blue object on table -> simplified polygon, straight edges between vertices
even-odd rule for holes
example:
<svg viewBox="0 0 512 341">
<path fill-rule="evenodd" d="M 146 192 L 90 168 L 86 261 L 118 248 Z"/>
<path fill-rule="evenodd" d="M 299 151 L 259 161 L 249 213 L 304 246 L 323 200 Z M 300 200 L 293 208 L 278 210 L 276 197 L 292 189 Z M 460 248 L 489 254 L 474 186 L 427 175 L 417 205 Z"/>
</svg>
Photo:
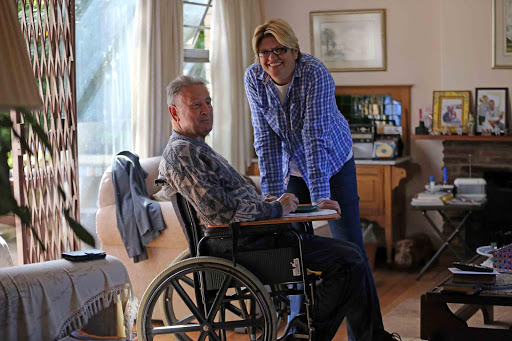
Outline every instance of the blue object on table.
<svg viewBox="0 0 512 341">
<path fill-rule="evenodd" d="M 445 185 L 448 181 L 447 170 L 446 168 L 443 168 L 443 182 Z"/>
</svg>

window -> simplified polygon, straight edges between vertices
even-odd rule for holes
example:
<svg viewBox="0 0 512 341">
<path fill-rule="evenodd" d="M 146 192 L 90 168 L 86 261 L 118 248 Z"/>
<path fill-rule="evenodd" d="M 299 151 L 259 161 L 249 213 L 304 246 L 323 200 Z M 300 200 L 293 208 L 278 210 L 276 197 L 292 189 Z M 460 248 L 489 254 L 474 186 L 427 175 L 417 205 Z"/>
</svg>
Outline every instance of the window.
<svg viewBox="0 0 512 341">
<path fill-rule="evenodd" d="M 211 80 L 209 52 L 210 46 L 210 35 L 212 4 L 212 0 L 185 0 L 183 3 L 183 22 L 184 26 L 183 30 L 184 48 L 184 74 L 205 79 L 209 84 Z"/>
<path fill-rule="evenodd" d="M 108 1 L 88 0 L 75 0 L 76 27 L 76 68 L 78 136 L 80 209 L 82 225 L 90 230 L 94 230 L 97 205 L 99 184 L 103 173 L 111 164 L 114 155 L 123 150 L 131 150 L 131 76 L 130 67 L 132 51 L 130 44 L 132 40 L 132 30 L 135 12 L 136 0 L 112 0 Z"/>
</svg>

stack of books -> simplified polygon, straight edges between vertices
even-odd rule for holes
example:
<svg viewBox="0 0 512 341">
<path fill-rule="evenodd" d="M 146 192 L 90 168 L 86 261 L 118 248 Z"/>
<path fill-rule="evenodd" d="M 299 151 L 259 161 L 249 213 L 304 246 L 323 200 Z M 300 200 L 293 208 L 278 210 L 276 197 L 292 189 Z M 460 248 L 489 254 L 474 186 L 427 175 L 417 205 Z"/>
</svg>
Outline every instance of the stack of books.
<svg viewBox="0 0 512 341">
<path fill-rule="evenodd" d="M 481 291 L 483 287 L 488 287 L 489 285 L 493 285 L 496 281 L 496 275 L 499 273 L 495 270 L 492 272 L 485 272 L 465 271 L 455 268 L 449 268 L 453 275 L 453 277 L 442 285 L 441 288 L 442 292 L 460 293 L 469 294 L 475 294 Z"/>
<path fill-rule="evenodd" d="M 449 192 L 441 191 L 434 192 L 428 191 L 423 192 L 419 193 L 412 199 L 411 204 L 416 206 L 421 205 L 427 206 L 432 205 L 432 206 L 443 205 L 447 202 L 454 198 L 453 193 Z"/>
</svg>

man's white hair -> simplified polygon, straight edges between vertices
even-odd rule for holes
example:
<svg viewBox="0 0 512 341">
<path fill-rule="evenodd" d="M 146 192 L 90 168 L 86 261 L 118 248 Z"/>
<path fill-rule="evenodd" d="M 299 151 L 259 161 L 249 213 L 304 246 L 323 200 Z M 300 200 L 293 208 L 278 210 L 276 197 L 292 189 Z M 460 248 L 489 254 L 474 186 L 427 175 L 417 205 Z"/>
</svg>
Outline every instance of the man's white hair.
<svg viewBox="0 0 512 341">
<path fill-rule="evenodd" d="M 206 82 L 202 79 L 190 76 L 181 75 L 169 83 L 166 89 L 167 93 L 167 102 L 168 106 L 177 105 L 176 100 L 179 94 L 186 88 L 190 87 L 194 85 L 202 85 L 206 86 Z"/>
</svg>

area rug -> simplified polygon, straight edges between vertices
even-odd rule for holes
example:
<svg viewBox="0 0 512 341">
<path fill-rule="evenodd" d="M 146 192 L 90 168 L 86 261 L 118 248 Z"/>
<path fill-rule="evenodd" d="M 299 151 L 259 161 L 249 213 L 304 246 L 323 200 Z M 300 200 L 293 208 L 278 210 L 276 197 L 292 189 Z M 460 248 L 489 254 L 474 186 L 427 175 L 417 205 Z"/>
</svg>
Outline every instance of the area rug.
<svg viewBox="0 0 512 341">
<path fill-rule="evenodd" d="M 404 339 L 419 339 L 420 333 L 420 298 L 408 299 L 401 303 L 391 311 L 384 315 L 383 318 L 385 329 L 390 332 L 396 332 Z M 512 326 L 512 307 L 506 307 L 496 306 L 494 310 L 495 322 L 491 325 L 485 325 L 483 321 L 483 316 L 481 312 L 477 312 L 472 318 L 468 320 L 468 326 L 474 327 L 497 328 L 507 328 L 508 326 Z M 456 311 L 460 305 L 454 304 L 449 304 L 449 306 L 452 311 Z"/>
</svg>

